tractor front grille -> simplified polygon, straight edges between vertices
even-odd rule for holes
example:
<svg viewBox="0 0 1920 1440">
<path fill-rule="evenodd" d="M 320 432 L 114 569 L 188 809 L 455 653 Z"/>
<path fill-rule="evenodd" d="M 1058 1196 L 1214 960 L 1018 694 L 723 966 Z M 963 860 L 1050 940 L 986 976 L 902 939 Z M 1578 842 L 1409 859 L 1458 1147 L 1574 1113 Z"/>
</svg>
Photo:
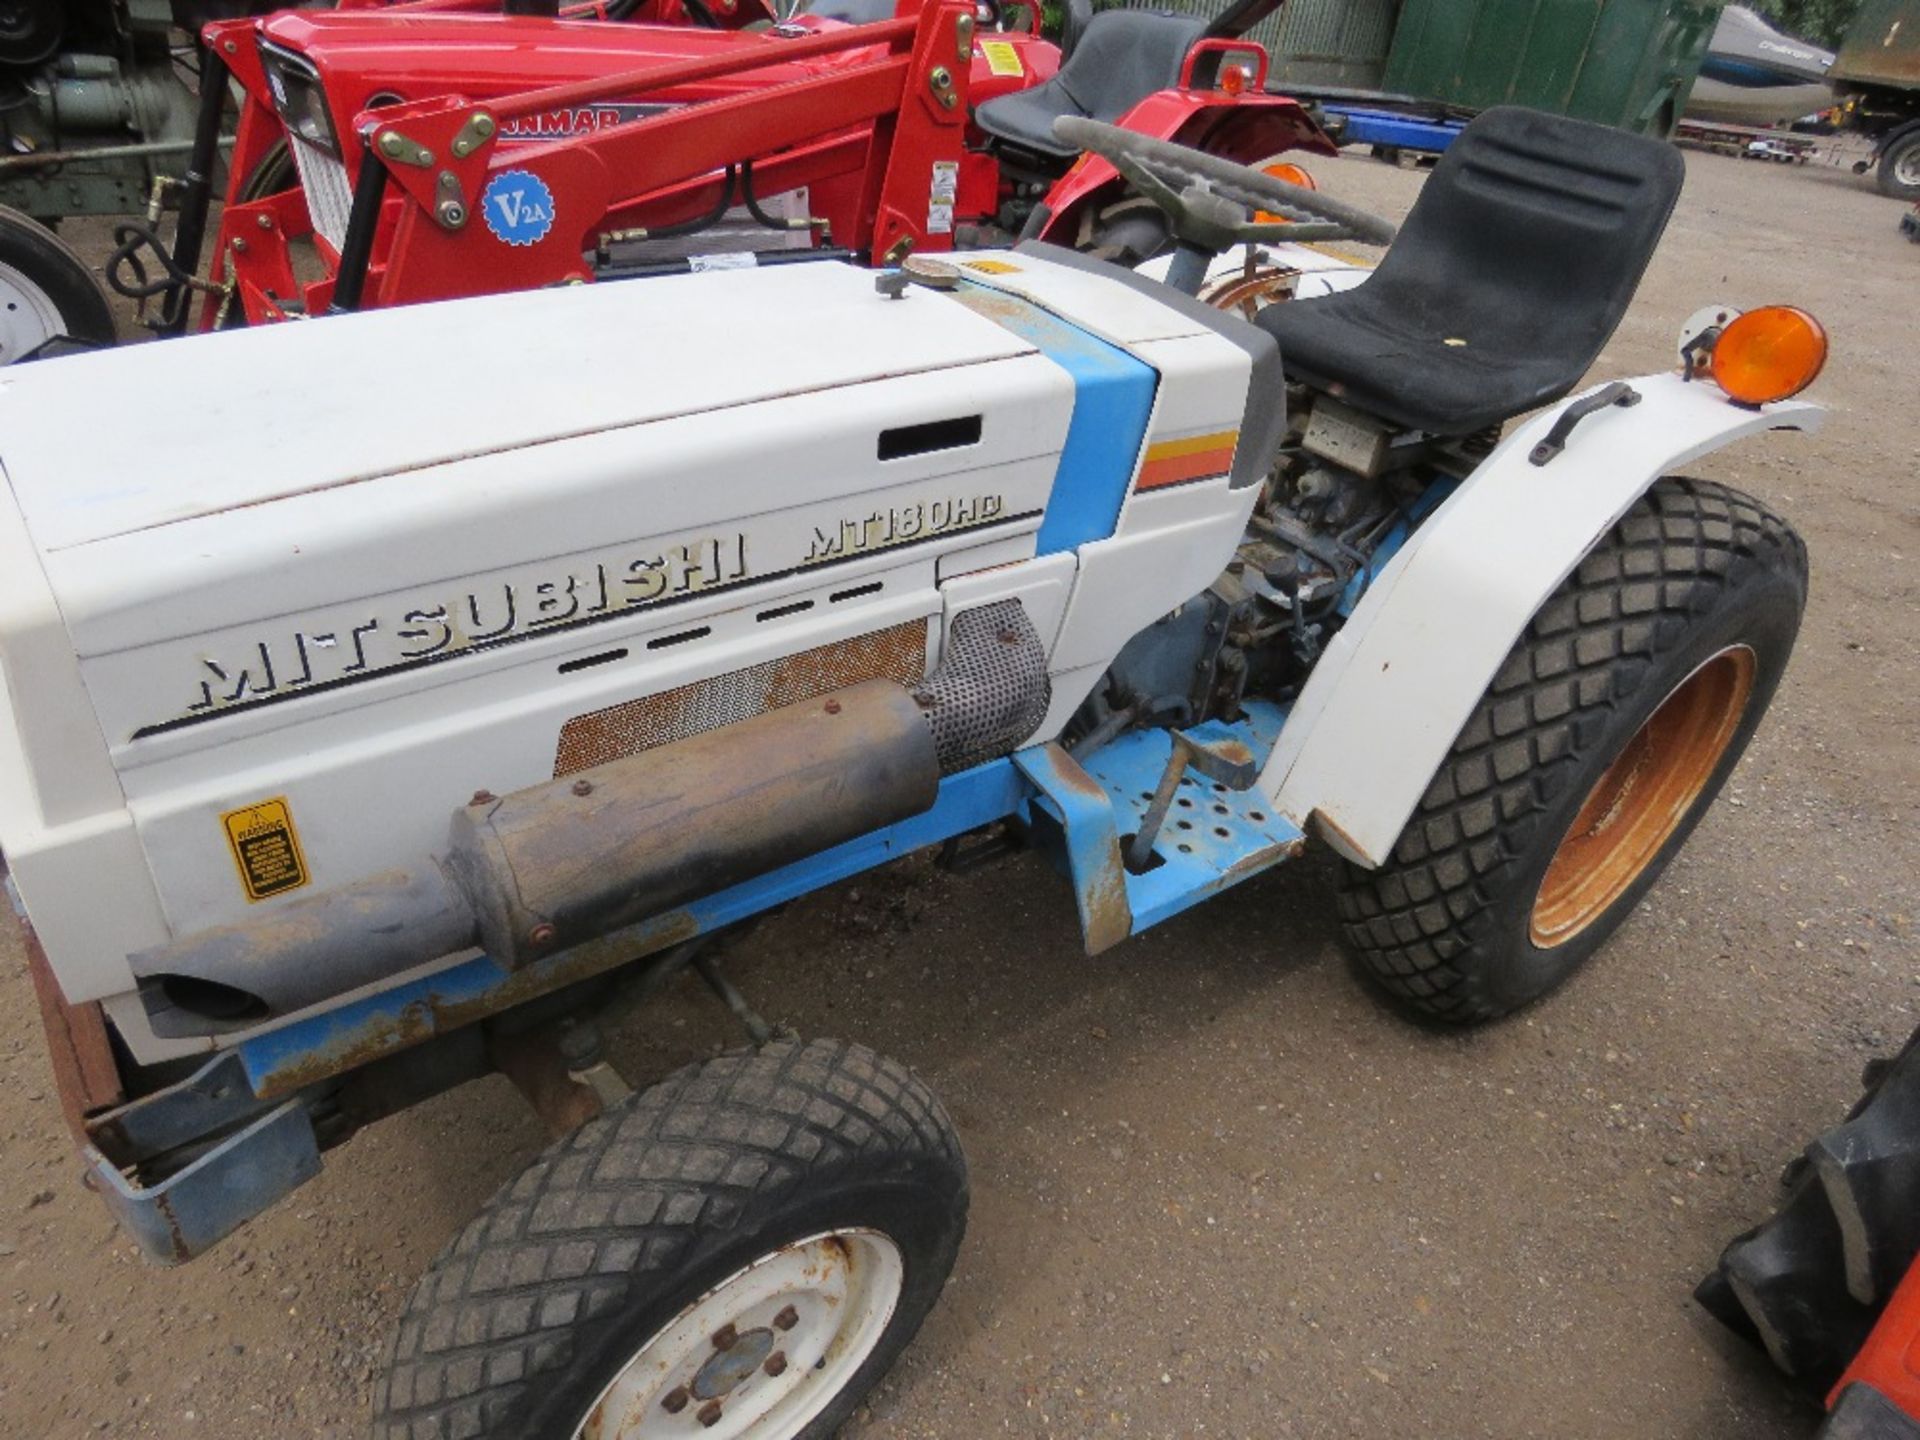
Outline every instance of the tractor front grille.
<svg viewBox="0 0 1920 1440">
<path fill-rule="evenodd" d="M 567 775 L 872 679 L 890 679 L 908 687 L 918 684 L 926 674 L 928 622 L 922 618 L 573 717 L 561 729 L 554 769 L 555 777 Z"/>
<path fill-rule="evenodd" d="M 289 132 L 289 142 L 302 187 L 307 198 L 310 219 L 315 231 L 338 253 L 344 244 L 352 200 L 351 188 L 345 167 L 339 159 Z M 368 156 L 362 163 L 378 163 Z"/>
</svg>

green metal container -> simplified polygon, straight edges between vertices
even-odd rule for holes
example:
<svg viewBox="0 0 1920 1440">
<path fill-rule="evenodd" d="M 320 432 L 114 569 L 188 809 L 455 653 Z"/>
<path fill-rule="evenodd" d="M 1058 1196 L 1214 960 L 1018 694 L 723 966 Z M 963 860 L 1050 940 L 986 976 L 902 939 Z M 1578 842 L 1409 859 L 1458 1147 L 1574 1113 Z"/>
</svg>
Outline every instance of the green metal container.
<svg viewBox="0 0 1920 1440">
<path fill-rule="evenodd" d="M 1662 137 L 1670 135 L 1682 112 L 1719 15 L 1720 0 L 1406 0 L 1386 67 L 1384 89 L 1476 112 L 1500 104 L 1518 104 Z"/>
<path fill-rule="evenodd" d="M 1288 0 L 1282 10 L 1255 25 L 1250 36 L 1266 47 L 1272 60 L 1272 79 L 1283 84 L 1378 88 L 1386 65 L 1400 0 Z M 1118 0 L 1117 7 L 1195 14 L 1212 20 L 1229 8 L 1233 0 Z M 1107 0 L 1099 0 L 1095 9 L 1108 8 Z"/>
<path fill-rule="evenodd" d="M 1267 43 L 1273 59 L 1273 76 L 1279 82 L 1300 85 L 1320 85 L 1372 89 L 1381 85 L 1393 38 L 1399 0 L 1287 0 Z"/>
<path fill-rule="evenodd" d="M 1836 60 L 1829 73 L 1829 79 L 1857 84 L 1902 88 L 1920 88 L 1920 0 L 1865 0 L 1847 31 Z"/>
</svg>

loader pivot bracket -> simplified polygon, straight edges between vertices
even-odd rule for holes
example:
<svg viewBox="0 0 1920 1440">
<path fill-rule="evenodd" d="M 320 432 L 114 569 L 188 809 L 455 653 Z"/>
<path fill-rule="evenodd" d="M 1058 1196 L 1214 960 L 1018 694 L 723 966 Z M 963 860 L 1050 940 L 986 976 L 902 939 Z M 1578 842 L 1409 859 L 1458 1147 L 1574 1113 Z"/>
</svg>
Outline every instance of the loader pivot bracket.
<svg viewBox="0 0 1920 1440">
<path fill-rule="evenodd" d="M 1642 395 L 1626 382 L 1616 381 L 1603 386 L 1592 394 L 1569 404 L 1561 412 L 1549 432 L 1530 452 L 1529 459 L 1534 466 L 1544 466 L 1563 452 L 1574 429 L 1583 419 L 1612 407 L 1630 408 L 1641 403 Z"/>
</svg>

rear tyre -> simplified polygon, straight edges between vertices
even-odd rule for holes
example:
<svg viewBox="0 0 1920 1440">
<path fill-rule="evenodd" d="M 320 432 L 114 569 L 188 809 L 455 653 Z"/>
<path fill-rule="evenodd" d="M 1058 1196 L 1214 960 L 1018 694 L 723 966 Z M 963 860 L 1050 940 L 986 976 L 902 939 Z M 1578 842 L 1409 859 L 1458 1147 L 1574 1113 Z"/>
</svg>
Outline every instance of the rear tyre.
<svg viewBox="0 0 1920 1440">
<path fill-rule="evenodd" d="M 957 1138 L 937 1099 L 908 1070 L 861 1047 L 817 1041 L 779 1043 L 686 1068 L 559 1141 L 493 1199 L 442 1254 L 416 1289 L 395 1336 L 390 1371 L 375 1395 L 375 1436 L 388 1440 L 457 1435 L 489 1440 L 641 1440 L 699 1435 L 757 1440 L 826 1440 L 904 1350 L 940 1294 L 963 1237 L 969 1183 Z"/>
<path fill-rule="evenodd" d="M 1344 930 L 1364 972 L 1396 1002 L 1423 1016 L 1461 1025 L 1497 1018 L 1555 989 L 1604 943 L 1677 853 L 1742 754 L 1786 666 L 1806 599 L 1806 549 L 1788 524 L 1750 496 L 1707 481 L 1661 479 L 1591 551 L 1528 623 L 1381 868 L 1346 865 L 1338 901 Z"/>
<path fill-rule="evenodd" d="M 0 365 L 16 363 L 52 339 L 64 336 L 87 345 L 111 346 L 116 340 L 115 328 L 106 293 L 82 259 L 46 227 L 20 212 L 0 205 Z"/>
<path fill-rule="evenodd" d="M 1883 194 L 1910 201 L 1920 200 L 1920 128 L 1916 128 L 1897 139 L 1883 152 L 1876 171 L 1876 184 Z"/>
</svg>

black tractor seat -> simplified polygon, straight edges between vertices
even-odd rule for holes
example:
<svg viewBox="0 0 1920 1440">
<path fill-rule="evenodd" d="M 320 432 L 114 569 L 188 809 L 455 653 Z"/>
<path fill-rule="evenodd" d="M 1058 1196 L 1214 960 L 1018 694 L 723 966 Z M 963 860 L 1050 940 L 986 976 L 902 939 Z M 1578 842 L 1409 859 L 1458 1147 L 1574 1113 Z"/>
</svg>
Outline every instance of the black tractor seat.
<svg viewBox="0 0 1920 1440">
<path fill-rule="evenodd" d="M 1468 435 L 1563 396 L 1579 382 L 1620 323 L 1671 214 L 1684 180 L 1684 163 L 1672 144 L 1517 107 L 1499 107 L 1476 117 L 1440 158 L 1381 265 L 1361 286 L 1334 295 L 1270 305 L 1256 321 L 1279 340 L 1286 373 L 1398 425 L 1444 436 Z"/>
<path fill-rule="evenodd" d="M 1094 15 L 1056 75 L 1037 88 L 1006 94 L 977 106 L 974 119 L 988 135 L 1039 155 L 1060 160 L 1073 160 L 1079 152 L 1053 137 L 1053 120 L 1065 115 L 1079 116 L 1111 123 L 1151 93 L 1176 85 L 1188 50 L 1206 33 L 1206 19 L 1146 11 L 1114 10 Z"/>
</svg>

